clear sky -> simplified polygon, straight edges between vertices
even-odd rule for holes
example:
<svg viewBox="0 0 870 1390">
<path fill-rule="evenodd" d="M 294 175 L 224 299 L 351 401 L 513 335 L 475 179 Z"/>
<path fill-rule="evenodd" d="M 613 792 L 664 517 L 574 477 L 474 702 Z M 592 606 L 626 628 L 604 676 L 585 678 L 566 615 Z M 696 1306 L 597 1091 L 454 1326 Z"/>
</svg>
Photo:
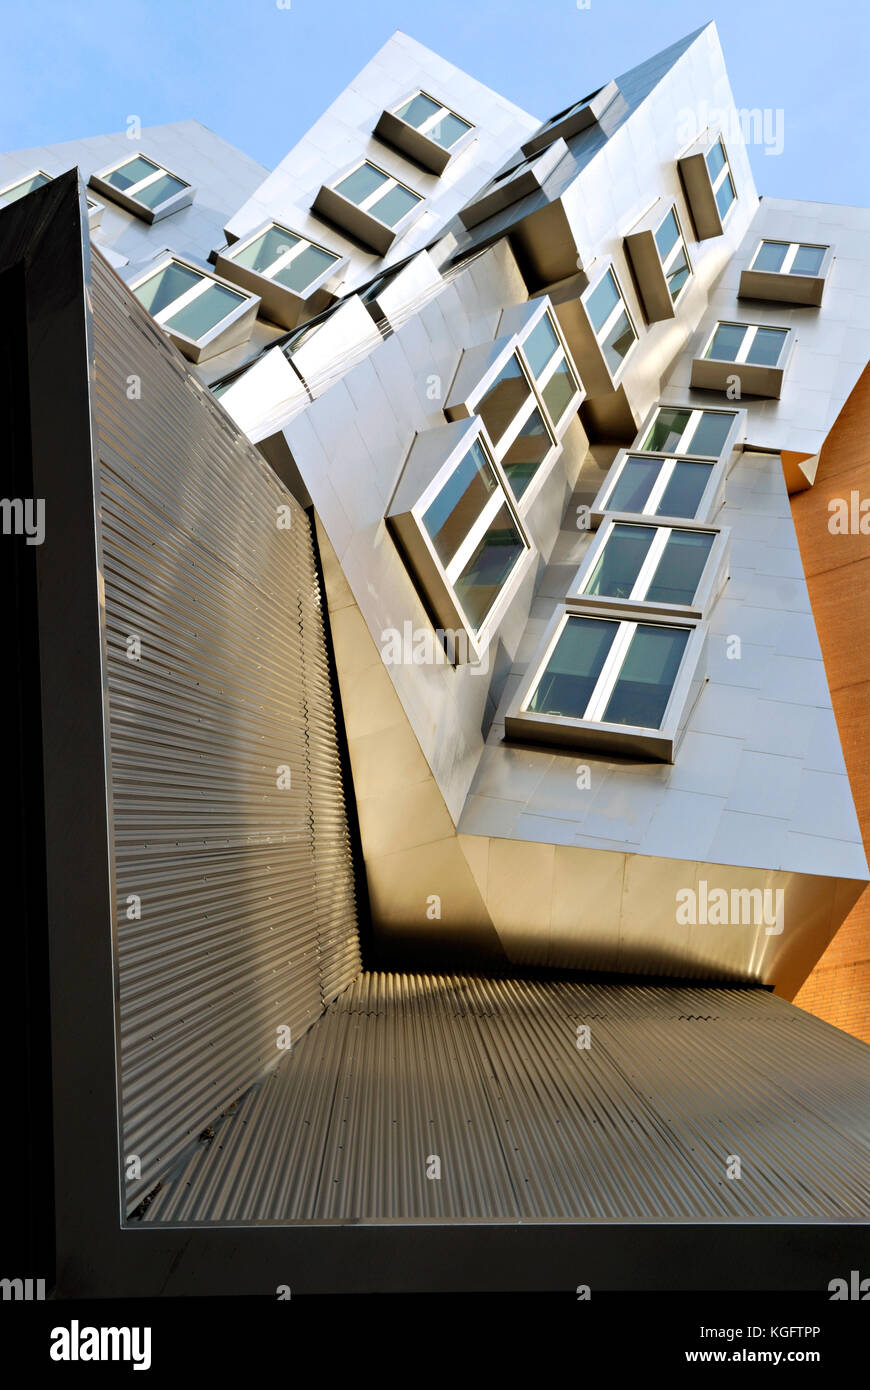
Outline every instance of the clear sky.
<svg viewBox="0 0 870 1390">
<path fill-rule="evenodd" d="M 143 0 L 7 0 L 2 20 L 3 54 L 0 94 L 0 149 L 12 150 L 124 129 L 131 114 L 149 126 L 193 116 L 268 167 L 273 167 L 395 29 L 400 28 L 542 119 L 712 19 L 716 20 L 738 109 L 768 108 L 771 135 L 782 121 L 782 151 L 766 155 L 764 141 L 749 149 L 759 193 L 865 205 L 868 200 L 868 71 L 870 67 L 870 5 L 864 0 L 597 0 L 523 0 Z"/>
</svg>

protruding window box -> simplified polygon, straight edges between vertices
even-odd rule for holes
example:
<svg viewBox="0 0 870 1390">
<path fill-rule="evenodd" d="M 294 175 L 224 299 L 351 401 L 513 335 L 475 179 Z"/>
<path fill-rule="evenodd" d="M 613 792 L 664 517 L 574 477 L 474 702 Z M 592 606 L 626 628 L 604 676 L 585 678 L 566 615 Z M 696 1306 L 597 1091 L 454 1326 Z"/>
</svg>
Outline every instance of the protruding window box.
<svg viewBox="0 0 870 1390">
<path fill-rule="evenodd" d="M 480 420 L 471 418 L 418 434 L 387 510 L 386 521 L 401 550 L 436 626 L 449 635 L 445 648 L 454 663 L 482 658 L 520 584 L 534 562 L 535 553 L 513 501 L 507 481 L 490 453 Z"/>
<path fill-rule="evenodd" d="M 739 297 L 772 301 L 815 307 L 821 305 L 827 277 L 834 259 L 834 247 L 827 245 L 789 242 L 784 240 L 764 239 L 759 243 L 749 267 L 742 271 L 739 284 Z"/>
<path fill-rule="evenodd" d="M 736 201 L 737 193 L 725 146 L 718 132 L 705 132 L 678 161 L 697 236 L 701 240 L 722 235 L 725 223 Z"/>
<path fill-rule="evenodd" d="M 626 361 L 638 341 L 637 329 L 614 267 L 608 260 L 602 272 L 596 274 L 591 284 L 582 276 L 552 287 L 549 292 L 561 327 L 590 397 L 612 392 L 620 381 Z"/>
<path fill-rule="evenodd" d="M 424 204 L 424 197 L 369 161 L 360 161 L 332 185 L 323 185 L 316 196 L 312 210 L 349 234 L 380 255 L 386 255 L 395 240 L 416 220 Z"/>
<path fill-rule="evenodd" d="M 375 128 L 374 134 L 436 175 L 441 175 L 455 156 L 463 151 L 474 139 L 474 126 L 427 93 L 417 89 L 390 110 L 385 110 L 381 115 Z"/>
<path fill-rule="evenodd" d="M 711 521 L 723 503 L 727 469 L 721 461 L 681 457 L 670 454 L 647 452 L 634 449 L 619 451 L 591 508 L 592 522 L 598 524 L 608 514 L 679 520 Z"/>
<path fill-rule="evenodd" d="M 501 324 L 508 328 L 518 325 L 518 331 L 507 333 L 492 342 L 464 351 L 444 409 L 450 420 L 479 416 L 483 421 L 495 457 L 506 476 L 514 496 L 525 507 L 532 501 L 557 455 L 559 442 L 584 397 L 579 377 L 546 299 L 514 307 L 504 313 Z"/>
<path fill-rule="evenodd" d="M 248 340 L 257 314 L 260 298 L 242 292 L 178 257 L 169 256 L 130 283 L 130 289 L 185 356 L 195 362 L 204 361 Z"/>
<path fill-rule="evenodd" d="M 694 388 L 726 392 L 737 384 L 740 394 L 778 399 L 781 394 L 783 379 L 795 340 L 794 330 L 764 325 L 718 322 L 706 342 L 702 355 L 693 360 L 690 384 Z"/>
<path fill-rule="evenodd" d="M 618 84 L 614 80 L 551 117 L 521 148 L 525 155 L 532 155 L 546 148 L 555 140 L 560 138 L 567 141 L 583 131 L 597 125 L 601 117 L 619 94 Z"/>
<path fill-rule="evenodd" d="M 678 525 L 607 515 L 567 594 L 568 607 L 611 607 L 633 612 L 701 618 L 713 606 L 728 577 L 729 529 L 705 527 L 688 521 Z"/>
<path fill-rule="evenodd" d="M 4 206 L 16 201 L 38 188 L 44 186 L 52 181 L 52 176 L 39 169 L 35 169 L 24 176 L 13 181 L 0 189 L 0 206 Z"/>
<path fill-rule="evenodd" d="M 688 456 L 724 461 L 729 468 L 745 431 L 746 411 L 741 409 L 728 409 L 675 405 L 660 405 L 653 408 L 637 435 L 632 450 L 649 451 L 682 457 Z"/>
<path fill-rule="evenodd" d="M 705 627 L 689 620 L 628 618 L 620 610 L 581 611 L 559 608 L 504 719 L 507 739 L 579 749 L 587 748 L 634 758 L 672 763 L 691 710 L 704 679 Z"/>
<path fill-rule="evenodd" d="M 441 274 L 428 252 L 424 250 L 414 255 L 402 264 L 379 275 L 367 286 L 360 291 L 359 296 L 375 322 L 396 330 L 413 310 L 439 291 L 445 283 Z"/>
<path fill-rule="evenodd" d="M 87 206 L 89 229 L 93 231 L 101 225 L 104 210 L 104 205 L 88 196 L 86 200 Z"/>
<path fill-rule="evenodd" d="M 467 206 L 460 210 L 459 216 L 465 227 L 470 229 L 531 194 L 539 192 L 547 179 L 568 152 L 567 146 L 563 139 L 558 139 L 541 152 L 514 163 L 495 176 Z"/>
<path fill-rule="evenodd" d="M 148 223 L 154 223 L 190 205 L 196 192 L 192 186 L 158 162 L 142 154 L 129 155 L 90 176 L 89 187 Z"/>
<path fill-rule="evenodd" d="M 270 222 L 216 255 L 215 268 L 224 279 L 260 296 L 261 314 L 273 322 L 287 329 L 294 329 L 301 319 L 314 316 L 330 305 L 336 297 L 337 283 L 346 259 L 277 223 Z"/>
<path fill-rule="evenodd" d="M 646 316 L 650 323 L 675 317 L 676 305 L 693 274 L 686 242 L 675 204 L 661 198 L 653 208 L 625 238 L 625 244 L 639 288 Z"/>
</svg>

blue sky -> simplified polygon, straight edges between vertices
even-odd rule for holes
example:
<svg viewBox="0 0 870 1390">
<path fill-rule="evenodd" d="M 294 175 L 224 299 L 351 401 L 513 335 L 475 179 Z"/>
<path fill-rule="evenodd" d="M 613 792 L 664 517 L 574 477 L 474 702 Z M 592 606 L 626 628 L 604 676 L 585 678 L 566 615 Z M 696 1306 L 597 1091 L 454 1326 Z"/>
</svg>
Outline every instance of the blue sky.
<svg viewBox="0 0 870 1390">
<path fill-rule="evenodd" d="M 726 0 L 581 0 L 522 0 L 442 0 L 421 6 L 420 0 L 92 0 L 21 0 L 3 16 L 4 78 L 0 95 L 0 149 L 11 150 L 123 129 L 130 114 L 147 126 L 193 116 L 261 162 L 272 168 L 396 27 L 404 30 L 542 119 L 713 18 L 717 24 L 738 108 L 782 110 L 783 150 L 767 156 L 762 143 L 750 151 L 759 193 L 865 205 L 868 201 L 867 71 L 870 64 L 870 9 L 864 0 Z"/>
</svg>

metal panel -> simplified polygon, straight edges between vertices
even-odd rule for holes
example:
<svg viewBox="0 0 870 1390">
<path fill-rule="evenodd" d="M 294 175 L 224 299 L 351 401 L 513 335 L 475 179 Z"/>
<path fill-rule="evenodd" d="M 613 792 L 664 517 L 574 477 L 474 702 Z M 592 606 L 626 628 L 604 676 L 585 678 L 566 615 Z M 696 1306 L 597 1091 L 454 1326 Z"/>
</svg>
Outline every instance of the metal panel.
<svg viewBox="0 0 870 1390">
<path fill-rule="evenodd" d="M 221 1122 L 214 1139 L 192 1151 L 146 1209 L 149 1222 L 440 1220 L 778 1220 L 861 1219 L 870 1200 L 869 1049 L 763 990 L 598 984 L 574 981 L 365 973 L 343 994 L 292 1053 Z M 725 1176 L 729 1155 L 741 1159 L 740 1179 Z M 589 1048 L 576 1046 L 580 1023 L 591 1027 Z M 434 1156 L 440 1159 L 440 1178 L 428 1178 Z"/>
<path fill-rule="evenodd" d="M 141 1159 L 142 1179 L 127 1183 L 128 1203 L 149 1189 L 169 1160 L 280 1057 L 276 1031 L 285 1024 L 296 1039 L 360 969 L 351 860 L 320 584 L 310 520 L 251 446 L 236 431 L 113 274 L 95 257 L 94 298 L 99 477 L 107 636 L 108 714 L 115 867 L 124 1154 Z M 279 787 L 282 766 L 290 769 L 290 787 Z"/>
</svg>

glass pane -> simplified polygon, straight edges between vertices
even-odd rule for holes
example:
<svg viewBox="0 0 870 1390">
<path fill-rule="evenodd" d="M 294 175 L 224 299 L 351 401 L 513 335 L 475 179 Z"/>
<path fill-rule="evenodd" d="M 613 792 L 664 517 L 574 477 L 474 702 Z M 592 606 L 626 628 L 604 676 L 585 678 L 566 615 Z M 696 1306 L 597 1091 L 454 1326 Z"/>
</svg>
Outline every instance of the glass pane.
<svg viewBox="0 0 870 1390">
<path fill-rule="evenodd" d="M 236 264 L 254 271 L 263 272 L 286 252 L 298 244 L 300 238 L 274 225 L 268 229 L 241 251 L 230 257 Z"/>
<path fill-rule="evenodd" d="M 273 275 L 275 281 L 299 293 L 303 292 L 312 282 L 337 261 L 339 257 L 310 245 L 301 251 L 285 266 Z"/>
<path fill-rule="evenodd" d="M 225 287 L 217 284 L 212 284 L 200 295 L 165 321 L 165 326 L 194 340 L 198 339 L 213 328 L 244 301 L 244 297 Z"/>
<path fill-rule="evenodd" d="M 443 148 L 448 149 L 460 139 L 471 127 L 469 123 L 451 113 L 448 113 L 425 132 L 427 137 L 435 142 Z"/>
<path fill-rule="evenodd" d="M 723 181 L 716 194 L 716 201 L 720 216 L 724 220 L 726 214 L 736 196 L 730 174 Z"/>
<path fill-rule="evenodd" d="M 559 346 L 558 338 L 546 314 L 545 314 L 526 338 L 523 344 L 523 351 L 536 380 L 551 359 Z"/>
<path fill-rule="evenodd" d="M 389 226 L 394 226 L 422 200 L 417 195 L 400 185 L 397 185 L 382 196 L 368 210 L 374 216 Z"/>
<path fill-rule="evenodd" d="M 691 440 L 688 451 L 692 454 L 718 457 L 724 447 L 726 438 L 734 420 L 734 414 L 727 412 L 715 412 L 703 411 Z"/>
<path fill-rule="evenodd" d="M 531 395 L 531 389 L 516 356 L 513 354 L 475 410 L 483 420 L 493 444 L 498 443 L 508 426 Z"/>
<path fill-rule="evenodd" d="M 155 172 L 160 167 L 143 156 L 138 155 L 104 176 L 104 181 L 122 191 Z"/>
<path fill-rule="evenodd" d="M 734 362 L 736 358 L 748 329 L 745 325 L 725 324 L 720 324 L 715 332 L 705 356 L 714 360 Z"/>
<path fill-rule="evenodd" d="M 775 366 L 779 358 L 787 335 L 785 330 L 765 328 L 759 328 L 756 334 L 746 359 L 748 364 Z"/>
<path fill-rule="evenodd" d="M 628 599 L 655 536 L 655 528 L 616 524 L 613 529 L 583 591 L 586 594 Z"/>
<path fill-rule="evenodd" d="M 706 158 L 707 165 L 711 180 L 714 184 L 725 163 L 725 154 L 721 141 L 717 141 L 708 152 Z"/>
<path fill-rule="evenodd" d="M 787 243 L 772 241 L 763 241 L 752 265 L 753 270 L 776 272 L 780 270 L 784 261 L 789 248 Z"/>
<path fill-rule="evenodd" d="M 170 175 L 165 174 L 134 194 L 137 201 L 152 209 L 157 207 L 185 189 L 187 185 Z"/>
<path fill-rule="evenodd" d="M 617 681 L 602 717 L 605 722 L 656 729 L 660 727 L 688 639 L 688 630 L 639 625 L 631 641 Z"/>
<path fill-rule="evenodd" d="M 441 109 L 440 105 L 419 92 L 394 113 L 413 127 L 418 128 L 428 119 Z"/>
<path fill-rule="evenodd" d="M 349 174 L 335 186 L 335 191 L 339 193 L 357 205 L 361 203 L 387 180 L 387 176 L 367 163 Z"/>
<path fill-rule="evenodd" d="M 675 530 L 670 536 L 645 597 L 648 601 L 665 603 L 688 604 L 692 602 L 714 539 L 712 533 Z"/>
<path fill-rule="evenodd" d="M 501 461 L 515 497 L 519 498 L 551 449 L 552 443 L 540 413 L 536 407 L 532 412 Z"/>
<path fill-rule="evenodd" d="M 805 245 L 800 245 L 789 273 L 807 275 L 816 275 L 820 271 L 826 248 Z"/>
<path fill-rule="evenodd" d="M 552 713 L 579 719 L 584 718 L 592 694 L 618 629 L 618 623 L 606 620 L 570 617 L 566 623 L 540 679 L 527 706 L 528 710 L 540 713 Z"/>
<path fill-rule="evenodd" d="M 690 411 L 683 409 L 664 408 L 659 410 L 653 421 L 651 428 L 642 447 L 646 450 L 658 452 L 671 452 L 679 443 L 689 419 Z"/>
<path fill-rule="evenodd" d="M 596 332 L 600 331 L 620 299 L 619 293 L 612 274 L 609 270 L 586 301 L 586 310 Z"/>
<path fill-rule="evenodd" d="M 523 542 L 506 503 L 500 508 L 456 582 L 454 587 L 458 601 L 475 632 L 479 630 L 497 599 L 507 579 L 524 550 Z"/>
<path fill-rule="evenodd" d="M 142 305 L 154 316 L 203 279 L 199 273 L 173 261 L 133 291 Z"/>
<path fill-rule="evenodd" d="M 662 466 L 660 459 L 646 459 L 630 455 L 626 460 L 615 485 L 606 503 L 607 510 L 630 512 L 642 512 Z"/>
<path fill-rule="evenodd" d="M 679 294 L 691 273 L 685 251 L 681 249 L 677 255 L 670 269 L 666 274 L 666 279 L 672 300 L 675 303 Z"/>
<path fill-rule="evenodd" d="M 655 513 L 660 516 L 670 516 L 694 519 L 702 496 L 709 479 L 712 464 L 690 463 L 680 460 L 676 464 Z"/>
<path fill-rule="evenodd" d="M 577 392 L 577 386 L 565 360 L 563 359 L 542 390 L 543 401 L 554 424 L 558 424 Z"/>
<path fill-rule="evenodd" d="M 601 344 L 603 352 L 611 373 L 615 376 L 627 354 L 635 341 L 636 335 L 626 313 L 622 311 Z"/>
<path fill-rule="evenodd" d="M 496 476 L 480 445 L 475 443 L 454 471 L 423 516 L 423 523 L 430 536 L 437 555 L 446 568 L 483 509 L 489 497 L 498 486 Z"/>
<path fill-rule="evenodd" d="M 51 181 L 47 176 L 37 173 L 6 190 L 2 195 L 2 202 L 6 205 L 18 200 L 35 189 L 45 185 Z"/>
<path fill-rule="evenodd" d="M 663 262 L 679 238 L 679 230 L 674 211 L 671 210 L 655 234 L 655 241 L 660 257 Z"/>
</svg>

